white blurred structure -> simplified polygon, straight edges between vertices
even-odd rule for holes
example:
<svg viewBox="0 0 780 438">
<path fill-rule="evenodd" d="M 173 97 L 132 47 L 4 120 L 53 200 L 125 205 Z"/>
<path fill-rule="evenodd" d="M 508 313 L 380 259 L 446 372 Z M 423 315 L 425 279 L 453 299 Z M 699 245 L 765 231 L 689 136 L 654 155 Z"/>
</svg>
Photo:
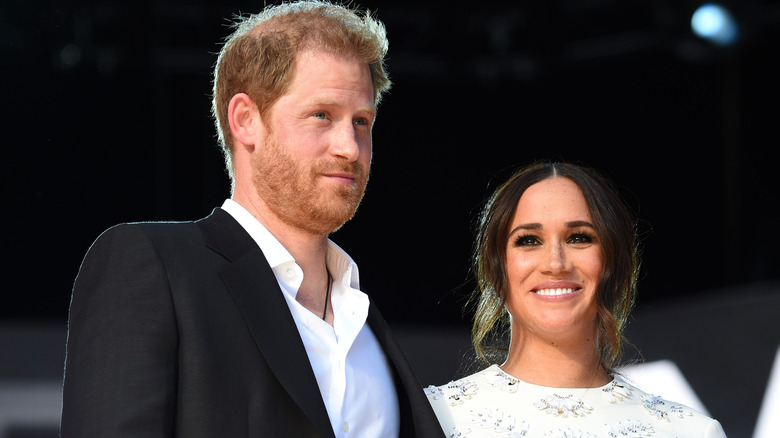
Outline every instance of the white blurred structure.
<svg viewBox="0 0 780 438">
<path fill-rule="evenodd" d="M 59 424 L 61 408 L 61 385 L 60 381 L 42 382 L 10 382 L 0 382 L 0 438 L 7 438 L 13 431 L 15 436 L 21 435 L 24 430 L 23 436 L 50 437 L 56 437 Z"/>
<path fill-rule="evenodd" d="M 753 438 L 776 438 L 780 432 L 780 348 L 778 348 L 773 367 L 766 390 L 754 433 Z"/>
<path fill-rule="evenodd" d="M 669 360 L 661 360 L 623 367 L 618 370 L 622 377 L 629 383 L 653 395 L 661 397 L 666 400 L 684 404 L 701 412 L 710 415 L 705 407 L 677 365 Z"/>
</svg>

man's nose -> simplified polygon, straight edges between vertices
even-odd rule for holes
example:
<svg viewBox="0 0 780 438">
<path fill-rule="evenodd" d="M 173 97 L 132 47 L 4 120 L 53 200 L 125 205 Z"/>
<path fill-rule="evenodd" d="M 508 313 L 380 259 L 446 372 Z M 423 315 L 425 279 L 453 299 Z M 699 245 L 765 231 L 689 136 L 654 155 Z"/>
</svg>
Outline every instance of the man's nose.
<svg viewBox="0 0 780 438">
<path fill-rule="evenodd" d="M 342 158 L 350 162 L 357 160 L 361 153 L 361 141 L 353 123 L 344 122 L 337 127 L 335 132 L 331 139 L 330 151 L 332 155 Z"/>
</svg>

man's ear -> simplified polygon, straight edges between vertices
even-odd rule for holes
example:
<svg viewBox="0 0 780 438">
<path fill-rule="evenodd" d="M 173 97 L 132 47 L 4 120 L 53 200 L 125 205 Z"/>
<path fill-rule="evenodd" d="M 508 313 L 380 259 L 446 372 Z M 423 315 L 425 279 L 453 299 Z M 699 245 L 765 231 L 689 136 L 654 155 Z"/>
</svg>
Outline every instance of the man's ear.
<svg viewBox="0 0 780 438">
<path fill-rule="evenodd" d="M 247 146 L 254 146 L 257 142 L 258 130 L 261 125 L 259 118 L 260 117 L 258 109 L 256 105 L 248 95 L 244 93 L 239 93 L 234 95 L 229 103 L 227 116 L 233 137 L 241 144 Z"/>
</svg>

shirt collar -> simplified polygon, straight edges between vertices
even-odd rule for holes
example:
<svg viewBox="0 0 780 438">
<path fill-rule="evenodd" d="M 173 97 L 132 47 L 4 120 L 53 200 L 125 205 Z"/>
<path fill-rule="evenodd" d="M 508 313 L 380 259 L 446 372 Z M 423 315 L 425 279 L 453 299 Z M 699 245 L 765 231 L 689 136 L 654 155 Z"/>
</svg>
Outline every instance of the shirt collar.
<svg viewBox="0 0 780 438">
<path fill-rule="evenodd" d="M 228 212 L 248 233 L 258 245 L 264 254 L 271 268 L 274 269 L 286 263 L 295 262 L 291 254 L 271 233 L 263 224 L 241 205 L 232 199 L 226 199 L 221 208 Z M 326 259 L 327 268 L 334 279 L 339 281 L 346 286 L 359 290 L 359 273 L 357 265 L 349 255 L 329 238 Z"/>
</svg>

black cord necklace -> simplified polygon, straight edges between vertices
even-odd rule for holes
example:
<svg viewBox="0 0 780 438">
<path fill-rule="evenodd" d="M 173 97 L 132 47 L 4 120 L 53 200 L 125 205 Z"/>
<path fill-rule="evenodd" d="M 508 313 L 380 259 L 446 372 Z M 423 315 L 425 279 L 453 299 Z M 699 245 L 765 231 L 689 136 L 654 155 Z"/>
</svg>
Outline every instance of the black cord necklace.
<svg viewBox="0 0 780 438">
<path fill-rule="evenodd" d="M 327 285 L 325 301 L 323 314 L 322 317 L 323 320 L 326 320 L 326 315 L 329 301 L 329 297 L 332 283 L 331 273 L 330 275 L 329 270 L 325 269 L 328 275 L 328 285 Z"/>
</svg>

